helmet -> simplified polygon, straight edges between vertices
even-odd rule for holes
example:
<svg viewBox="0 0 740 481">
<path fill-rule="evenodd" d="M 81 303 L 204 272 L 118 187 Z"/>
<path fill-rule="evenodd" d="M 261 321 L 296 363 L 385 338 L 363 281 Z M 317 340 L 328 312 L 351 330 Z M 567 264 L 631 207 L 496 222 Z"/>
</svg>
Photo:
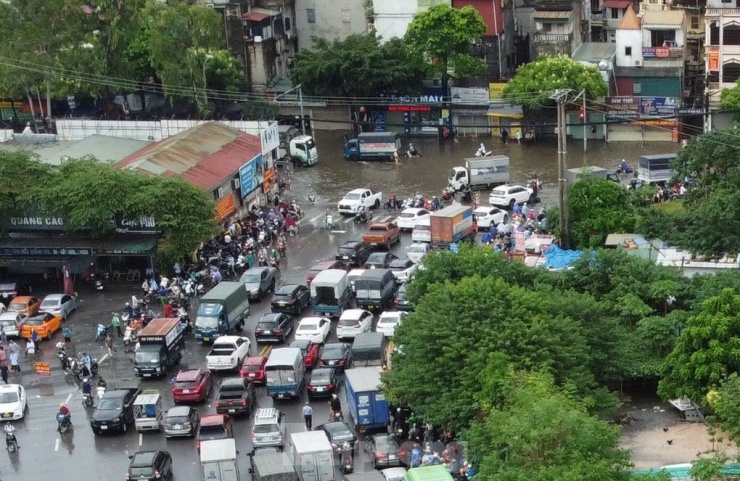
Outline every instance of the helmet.
<svg viewBox="0 0 740 481">
<path fill-rule="evenodd" d="M 336 393 L 333 393 L 332 396 L 332 398 L 336 399 L 338 397 Z"/>
<path fill-rule="evenodd" d="M 60 408 L 65 407 L 65 403 L 61 403 L 60 406 Z"/>
<path fill-rule="evenodd" d="M 127 302 L 126 301 L 125 306 L 130 306 L 130 304 L 131 303 Z"/>
<path fill-rule="evenodd" d="M 89 381 L 89 379 L 85 378 L 84 380 L 83 378 L 83 383 L 88 383 Z"/>
</svg>

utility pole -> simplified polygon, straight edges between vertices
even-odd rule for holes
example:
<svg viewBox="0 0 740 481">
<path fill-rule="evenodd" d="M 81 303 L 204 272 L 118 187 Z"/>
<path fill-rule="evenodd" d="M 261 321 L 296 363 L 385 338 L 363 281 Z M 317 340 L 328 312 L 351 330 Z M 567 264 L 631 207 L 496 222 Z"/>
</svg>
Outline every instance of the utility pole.
<svg viewBox="0 0 740 481">
<path fill-rule="evenodd" d="M 291 92 L 298 90 L 298 98 L 300 110 L 301 125 L 301 129 L 302 135 L 305 135 L 305 126 L 304 107 L 302 91 L 302 85 L 300 84 L 288 90 L 276 96 L 275 96 L 274 100 L 277 101 L 282 97 Z"/>
<path fill-rule="evenodd" d="M 559 218 L 560 244 L 562 248 L 567 249 L 569 246 L 569 217 L 567 197 L 567 168 L 565 156 L 567 149 L 567 141 L 565 105 L 567 99 L 571 91 L 567 89 L 558 89 L 551 94 L 550 98 L 557 101 L 558 147 L 558 172 L 559 194 Z"/>
<path fill-rule="evenodd" d="M 583 115 L 582 119 L 583 129 L 583 148 L 585 153 L 587 150 L 587 120 L 588 116 L 586 108 L 586 91 L 584 88 L 573 100 L 575 103 L 580 97 L 582 101 L 582 109 Z"/>
</svg>

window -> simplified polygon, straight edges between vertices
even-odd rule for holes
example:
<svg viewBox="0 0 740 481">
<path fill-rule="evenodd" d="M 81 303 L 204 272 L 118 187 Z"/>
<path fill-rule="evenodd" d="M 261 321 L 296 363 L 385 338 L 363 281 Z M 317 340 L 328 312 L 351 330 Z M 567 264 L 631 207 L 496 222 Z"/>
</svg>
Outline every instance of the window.
<svg viewBox="0 0 740 481">
<path fill-rule="evenodd" d="M 713 22 L 710 26 L 710 45 L 719 45 L 719 28 L 716 23 L 717 22 Z"/>
<path fill-rule="evenodd" d="M 309 23 L 316 23 L 315 13 L 315 9 L 311 8 L 307 8 L 309 9 L 306 9 L 307 21 Z"/>
<path fill-rule="evenodd" d="M 641 83 L 633 82 L 633 93 L 634 95 L 641 94 Z"/>
<path fill-rule="evenodd" d="M 724 28 L 724 36 L 723 41 L 725 45 L 740 45 L 740 26 L 736 25 L 729 25 Z"/>
<path fill-rule="evenodd" d="M 350 23 L 351 19 L 351 14 L 350 9 L 342 9 L 342 19 L 343 23 Z"/>
<path fill-rule="evenodd" d="M 700 28 L 699 25 L 699 17 L 697 16 L 692 16 L 691 19 L 691 27 L 689 27 L 693 30 L 697 30 Z"/>
<path fill-rule="evenodd" d="M 625 56 L 631 56 L 632 54 L 632 47 L 625 47 Z"/>
<path fill-rule="evenodd" d="M 286 18 L 284 19 L 285 27 L 284 26 L 286 32 L 287 32 L 291 30 L 291 20 L 290 18 Z"/>
<path fill-rule="evenodd" d="M 620 19 L 619 12 L 620 14 L 619 9 L 615 8 L 612 8 L 610 9 L 611 13 L 611 18 L 614 19 Z"/>
<path fill-rule="evenodd" d="M 722 81 L 728 83 L 732 82 L 736 82 L 739 77 L 740 79 L 740 63 L 733 62 L 724 64 L 722 68 L 723 74 Z"/>
<path fill-rule="evenodd" d="M 676 38 L 676 34 L 675 30 L 651 30 L 651 47 L 662 47 L 668 42 L 675 42 Z"/>
</svg>

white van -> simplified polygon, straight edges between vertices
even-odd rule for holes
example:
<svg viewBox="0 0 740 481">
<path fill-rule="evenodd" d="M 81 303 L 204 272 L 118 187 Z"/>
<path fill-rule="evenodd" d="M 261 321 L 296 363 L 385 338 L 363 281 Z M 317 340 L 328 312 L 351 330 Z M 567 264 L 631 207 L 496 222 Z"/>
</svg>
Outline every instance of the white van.
<svg viewBox="0 0 740 481">
<path fill-rule="evenodd" d="M 411 236 L 412 238 L 412 242 L 422 242 L 431 243 L 430 217 L 426 217 L 425 219 L 420 219 L 419 223 L 413 228 Z"/>
</svg>

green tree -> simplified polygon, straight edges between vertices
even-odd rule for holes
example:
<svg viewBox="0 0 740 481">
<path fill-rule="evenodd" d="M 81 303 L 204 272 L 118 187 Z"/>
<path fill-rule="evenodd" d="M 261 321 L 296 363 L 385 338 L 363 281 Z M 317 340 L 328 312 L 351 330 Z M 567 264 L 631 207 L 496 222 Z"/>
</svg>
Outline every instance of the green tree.
<svg viewBox="0 0 740 481">
<path fill-rule="evenodd" d="M 297 53 L 290 74 L 293 84 L 301 84 L 305 91 L 313 95 L 364 97 L 378 95 L 384 92 L 402 90 L 406 92 L 420 90 L 423 77 L 423 65 L 411 55 L 403 42 L 397 38 L 381 44 L 380 39 L 371 34 L 356 34 L 341 40 L 330 41 L 314 37 L 314 48 L 302 50 Z"/>
<path fill-rule="evenodd" d="M 417 13 L 408 28 L 404 40 L 409 47 L 413 55 L 427 60 L 430 64 L 430 72 L 441 77 L 443 95 L 448 95 L 448 79 L 451 70 L 455 78 L 464 78 L 480 74 L 485 71 L 485 62 L 474 54 L 472 46 L 485 34 L 487 28 L 484 20 L 474 7 L 468 6 L 459 9 L 440 3 L 423 12 Z"/>
<path fill-rule="evenodd" d="M 279 106 L 266 100 L 252 100 L 245 103 L 242 110 L 245 120 L 265 120 L 274 119 L 280 112 Z"/>
<path fill-rule="evenodd" d="M 740 379 L 736 373 L 732 373 L 722 384 L 715 396 L 709 396 L 711 406 L 714 410 L 721 421 L 721 426 L 724 431 L 728 433 L 729 438 L 736 443 L 740 440 Z"/>
<path fill-rule="evenodd" d="M 554 103 L 549 97 L 555 89 L 570 89 L 576 94 L 585 89 L 587 98 L 592 99 L 605 96 L 608 92 L 608 87 L 596 67 L 586 66 L 567 56 L 552 57 L 545 55 L 539 57 L 534 61 L 521 66 L 517 70 L 515 76 L 507 84 L 503 92 L 503 97 L 526 106 L 533 106 Z"/>
<path fill-rule="evenodd" d="M 597 248 L 603 246 L 608 233 L 626 233 L 633 232 L 636 221 L 636 210 L 632 205 L 630 200 L 629 191 L 622 186 L 610 181 L 592 178 L 587 178 L 576 181 L 570 189 L 568 198 L 571 218 L 570 229 L 570 238 L 576 248 Z"/>
<path fill-rule="evenodd" d="M 568 479 L 585 481 L 624 480 L 628 479 L 629 454 L 619 448 L 620 429 L 590 415 L 577 399 L 561 392 L 547 376 L 518 373 L 505 398 L 503 406 L 492 409 L 483 422 L 476 422 L 463 436 L 469 443 L 469 456 L 477 467 L 481 479 L 497 479 L 517 481 L 550 481 L 556 479 Z"/>
<path fill-rule="evenodd" d="M 731 88 L 726 88 L 722 89 L 720 96 L 720 106 L 722 110 L 726 110 L 735 111 L 740 110 L 740 82 L 736 81 L 736 85 Z M 737 118 L 737 114 L 733 115 Z"/>
<path fill-rule="evenodd" d="M 700 310 L 686 319 L 686 327 L 682 330 L 674 349 L 666 358 L 662 369 L 663 377 L 659 384 L 658 393 L 665 399 L 687 397 L 700 404 L 705 402 L 705 397 L 710 390 L 719 388 L 730 375 L 740 370 L 740 297 L 735 290 L 726 288 L 718 295 L 704 301 Z"/>
</svg>

